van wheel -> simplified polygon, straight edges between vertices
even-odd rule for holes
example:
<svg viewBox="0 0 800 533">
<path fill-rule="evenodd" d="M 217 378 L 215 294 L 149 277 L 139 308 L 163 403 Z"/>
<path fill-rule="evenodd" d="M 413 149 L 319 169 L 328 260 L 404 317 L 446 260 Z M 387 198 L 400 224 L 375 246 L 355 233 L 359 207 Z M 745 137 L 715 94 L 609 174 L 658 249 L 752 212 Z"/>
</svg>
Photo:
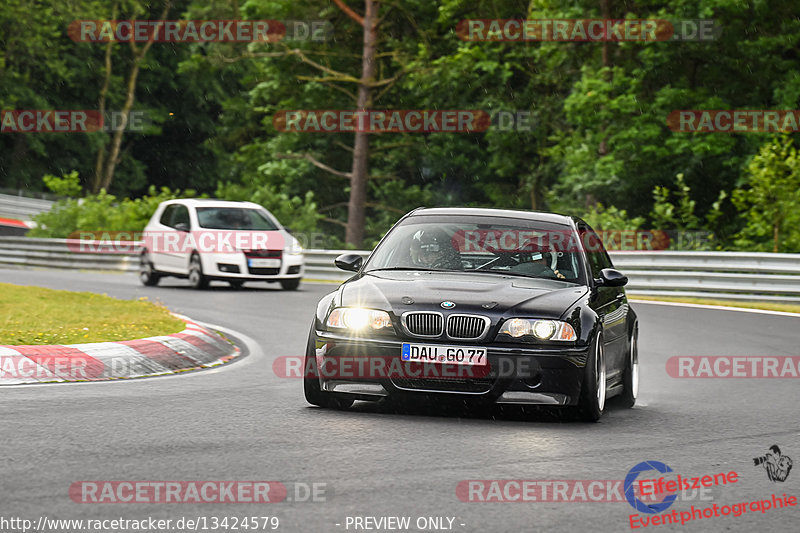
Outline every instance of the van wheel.
<svg viewBox="0 0 800 533">
<path fill-rule="evenodd" d="M 191 256 L 189 268 L 189 275 L 188 277 L 190 285 L 193 289 L 201 290 L 207 288 L 209 282 L 207 277 L 203 274 L 201 261 L 198 254 L 195 253 Z"/>
<path fill-rule="evenodd" d="M 139 274 L 139 278 L 142 284 L 146 286 L 156 286 L 159 282 L 161 278 L 160 274 L 156 272 L 150 259 L 147 251 L 143 251 L 140 256 Z"/>
</svg>

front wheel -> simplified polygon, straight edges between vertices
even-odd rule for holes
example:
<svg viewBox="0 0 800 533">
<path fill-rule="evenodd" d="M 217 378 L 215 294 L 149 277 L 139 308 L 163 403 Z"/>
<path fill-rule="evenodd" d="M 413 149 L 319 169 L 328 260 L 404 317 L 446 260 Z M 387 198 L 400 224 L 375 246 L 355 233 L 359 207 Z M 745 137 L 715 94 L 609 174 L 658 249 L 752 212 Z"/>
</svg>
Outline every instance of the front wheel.
<svg viewBox="0 0 800 533">
<path fill-rule="evenodd" d="M 188 277 L 190 285 L 193 289 L 205 289 L 208 285 L 208 279 L 203 273 L 200 257 L 196 253 L 191 256 L 189 268 L 189 273 Z"/>
<path fill-rule="evenodd" d="M 338 397 L 333 394 L 321 390 L 320 384 L 318 376 L 313 329 L 309 335 L 304 364 L 304 372 L 308 372 L 312 376 L 304 376 L 304 393 L 306 399 L 310 404 L 325 408 L 346 409 L 350 407 L 354 402 L 353 400 Z"/>
<path fill-rule="evenodd" d="M 621 398 L 621 404 L 625 407 L 632 407 L 635 403 L 638 396 L 639 382 L 638 338 L 638 324 L 635 324 L 631 335 L 627 362 L 623 377 L 623 390 Z"/>
<path fill-rule="evenodd" d="M 156 272 L 147 252 L 145 250 L 140 256 L 139 278 L 142 284 L 146 286 L 156 286 L 159 282 L 162 276 Z"/>
<path fill-rule="evenodd" d="M 591 345 L 585 368 L 584 377 L 578 408 L 579 416 L 587 422 L 596 422 L 603 416 L 606 398 L 606 367 L 602 333 L 597 333 Z"/>
</svg>

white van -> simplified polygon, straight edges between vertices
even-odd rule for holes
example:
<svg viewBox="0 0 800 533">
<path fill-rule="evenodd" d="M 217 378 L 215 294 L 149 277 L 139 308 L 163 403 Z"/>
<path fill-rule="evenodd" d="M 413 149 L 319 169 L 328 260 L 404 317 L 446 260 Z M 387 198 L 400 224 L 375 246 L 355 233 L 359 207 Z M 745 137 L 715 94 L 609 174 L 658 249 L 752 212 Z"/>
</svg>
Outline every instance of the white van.
<svg viewBox="0 0 800 533">
<path fill-rule="evenodd" d="M 303 250 L 299 243 L 277 220 L 272 214 L 261 206 L 251 202 L 238 202 L 207 199 L 178 199 L 161 203 L 145 228 L 140 263 L 139 278 L 144 285 L 155 286 L 162 277 L 171 276 L 188 279 L 194 289 L 204 289 L 211 280 L 225 280 L 235 289 L 249 281 L 279 282 L 285 290 L 297 290 L 303 275 L 304 265 Z"/>
</svg>

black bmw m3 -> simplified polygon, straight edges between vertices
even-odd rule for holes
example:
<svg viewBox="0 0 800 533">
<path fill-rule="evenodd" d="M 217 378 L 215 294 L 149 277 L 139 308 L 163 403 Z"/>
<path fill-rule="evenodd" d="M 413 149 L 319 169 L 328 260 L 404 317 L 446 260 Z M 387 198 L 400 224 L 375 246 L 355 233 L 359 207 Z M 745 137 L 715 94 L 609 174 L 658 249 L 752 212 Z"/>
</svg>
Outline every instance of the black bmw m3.
<svg viewBox="0 0 800 533">
<path fill-rule="evenodd" d="M 345 254 L 335 259 L 338 267 L 356 274 L 319 302 L 307 345 L 304 386 L 306 401 L 322 407 L 348 408 L 354 401 L 427 397 L 502 404 L 552 405 L 575 409 L 584 420 L 595 421 L 603 415 L 607 398 L 622 395 L 621 403 L 632 407 L 638 394 L 637 320 L 623 289 L 628 279 L 614 268 L 599 236 L 580 218 L 546 213 L 474 208 L 415 209 L 396 223 L 365 261 L 359 254 Z"/>
</svg>

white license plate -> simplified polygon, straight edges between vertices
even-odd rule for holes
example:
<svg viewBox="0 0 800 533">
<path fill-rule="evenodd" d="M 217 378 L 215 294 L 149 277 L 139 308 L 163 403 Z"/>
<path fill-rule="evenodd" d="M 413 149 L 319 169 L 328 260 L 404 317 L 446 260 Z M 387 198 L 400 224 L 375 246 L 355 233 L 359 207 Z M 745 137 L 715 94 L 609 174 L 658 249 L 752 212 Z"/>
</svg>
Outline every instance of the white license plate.
<svg viewBox="0 0 800 533">
<path fill-rule="evenodd" d="M 435 363 L 476 366 L 484 366 L 488 364 L 487 355 L 487 349 L 484 347 L 476 347 L 454 346 L 421 344 L 403 343 L 401 358 L 404 361 L 408 361 L 426 363 L 437 362 Z"/>
<path fill-rule="evenodd" d="M 281 264 L 281 260 L 273 258 L 258 258 L 252 259 L 248 259 L 248 266 L 256 268 L 279 268 Z"/>
</svg>

